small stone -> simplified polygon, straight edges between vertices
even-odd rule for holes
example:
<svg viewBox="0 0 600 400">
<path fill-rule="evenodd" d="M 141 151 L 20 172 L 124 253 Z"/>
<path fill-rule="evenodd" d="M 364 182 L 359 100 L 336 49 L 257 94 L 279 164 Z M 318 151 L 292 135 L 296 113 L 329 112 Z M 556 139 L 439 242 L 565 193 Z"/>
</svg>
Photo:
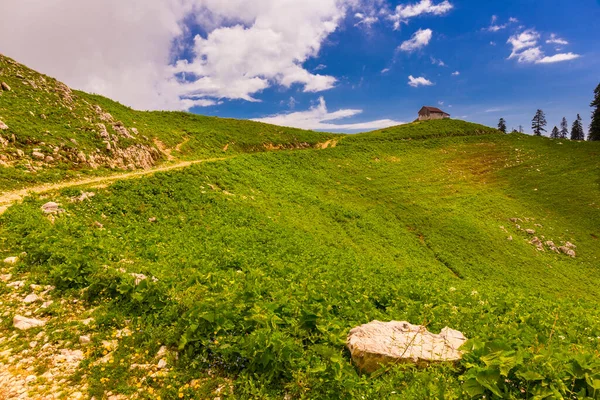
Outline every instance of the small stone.
<svg viewBox="0 0 600 400">
<path fill-rule="evenodd" d="M 534 235 L 536 232 L 535 230 L 531 229 L 526 229 L 526 233 L 530 235 Z"/>
<path fill-rule="evenodd" d="M 86 335 L 84 335 L 79 337 L 79 343 L 83 345 L 89 344 L 91 341 L 91 340 L 90 336 Z"/>
<path fill-rule="evenodd" d="M 7 287 L 18 288 L 24 287 L 25 283 L 24 281 L 15 281 L 8 284 L 7 283 Z"/>
<path fill-rule="evenodd" d="M 147 220 L 151 223 L 153 223 L 157 222 L 157 218 L 156 217 L 152 217 Z"/>
<path fill-rule="evenodd" d="M 8 125 L 7 125 L 2 121 L 0 119 L 0 130 L 7 130 L 9 129 Z"/>
<path fill-rule="evenodd" d="M 51 156 L 46 156 L 44 160 L 47 163 L 52 163 L 54 160 L 55 159 Z"/>
<path fill-rule="evenodd" d="M 4 259 L 4 263 L 9 264 L 13 264 L 13 265 L 17 263 L 18 261 L 18 257 L 8 257 Z"/>
<path fill-rule="evenodd" d="M 29 304 L 37 301 L 41 299 L 35 294 L 33 293 L 25 297 L 23 300 L 24 303 Z"/>
<path fill-rule="evenodd" d="M 0 280 L 4 282 L 8 282 L 12 277 L 12 274 L 3 274 L 5 275 L 0 275 Z"/>
<path fill-rule="evenodd" d="M 45 157 L 46 156 L 42 153 L 37 151 L 33 151 L 35 152 L 32 152 L 32 156 L 37 159 L 42 159 L 42 161 Z"/>
<path fill-rule="evenodd" d="M 103 224 L 97 221 L 96 220 L 93 224 L 94 227 L 100 229 L 101 229 L 105 226 Z"/>
<path fill-rule="evenodd" d="M 513 237 L 511 236 L 510 236 L 506 239 L 509 241 L 513 241 Z"/>
<path fill-rule="evenodd" d="M 20 330 L 27 330 L 33 328 L 45 326 L 46 322 L 41 320 L 31 318 L 27 318 L 19 315 L 16 315 L 13 319 L 13 327 Z"/>
<path fill-rule="evenodd" d="M 94 320 L 93 318 L 88 318 L 86 319 L 81 321 L 82 324 L 86 326 L 90 325 L 90 324 L 95 321 Z"/>
<path fill-rule="evenodd" d="M 30 375 L 26 377 L 26 382 L 29 384 L 33 382 L 37 379 L 37 376 L 33 375 Z"/>
<path fill-rule="evenodd" d="M 42 211 L 46 214 L 57 214 L 63 212 L 64 212 L 64 210 L 60 208 L 58 204 L 54 202 L 50 202 L 46 203 L 41 207 Z"/>
<path fill-rule="evenodd" d="M 165 346 L 161 346 L 158 351 L 156 355 L 157 358 L 161 358 L 167 354 L 167 347 Z"/>
<path fill-rule="evenodd" d="M 160 369 L 164 369 L 167 365 L 167 363 L 165 359 L 163 358 L 162 360 L 161 358 L 157 365 L 157 368 Z"/>
<path fill-rule="evenodd" d="M 35 348 L 37 346 L 38 342 L 37 341 L 33 341 L 29 343 L 30 348 Z"/>
<path fill-rule="evenodd" d="M 51 300 L 44 302 L 41 307 L 41 308 L 46 309 L 50 307 L 54 302 Z"/>
<path fill-rule="evenodd" d="M 11 91 L 11 87 L 6 83 L 1 81 L 0 86 L 4 91 Z"/>
</svg>

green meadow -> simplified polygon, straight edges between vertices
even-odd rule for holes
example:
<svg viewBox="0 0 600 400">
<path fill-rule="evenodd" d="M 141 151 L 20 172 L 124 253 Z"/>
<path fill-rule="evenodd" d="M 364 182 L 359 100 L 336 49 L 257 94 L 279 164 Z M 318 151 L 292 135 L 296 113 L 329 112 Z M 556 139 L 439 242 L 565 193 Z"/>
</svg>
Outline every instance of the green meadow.
<svg viewBox="0 0 600 400">
<path fill-rule="evenodd" d="M 71 384 L 88 383 L 89 395 L 101 399 L 108 391 L 135 398 L 220 398 L 309 399 L 562 399 L 600 399 L 600 145 L 516 134 L 500 135 L 496 130 L 462 121 L 430 121 L 354 135 L 333 135 L 271 127 L 258 124 L 166 113 L 127 113 L 103 98 L 89 97 L 127 124 L 145 124 L 171 148 L 188 137 L 182 160 L 223 154 L 222 147 L 233 142 L 232 157 L 98 188 L 72 187 L 57 193 L 29 197 L 0 215 L 0 258 L 23 254 L 14 272 L 27 274 L 27 283 L 55 285 L 55 304 L 42 312 L 53 339 L 75 343 L 83 328 L 92 333 L 92 344 Z M 373 320 L 397 320 L 426 325 L 435 334 L 446 326 L 462 331 L 469 338 L 462 361 L 420 368 L 404 363 L 367 375 L 354 368 L 344 342 L 350 329 Z M 134 364 L 151 364 L 160 346 L 168 347 L 168 372 L 156 374 L 130 367 Z M 94 320 L 92 327 L 82 328 L 60 300 L 83 302 Z M 133 331 L 110 352 L 108 365 L 97 361 L 108 355 L 101 343 L 125 327 Z M 576 258 L 531 244 L 534 237 L 560 245 L 574 243 Z M 65 212 L 50 219 L 39 208 L 49 201 L 58 201 Z M 335 138 L 337 145 L 326 149 L 304 148 L 296 143 L 317 143 Z M 89 201 L 70 202 L 84 190 L 96 192 Z M 282 144 L 280 151 L 264 151 L 266 142 Z M 11 320 L 3 319 L 0 331 L 11 331 Z M 36 335 L 40 328 L 22 334 L 24 342 Z M 139 281 L 131 274 L 143 274 L 147 279 Z M 1 285 L 0 296 L 10 290 Z"/>
</svg>

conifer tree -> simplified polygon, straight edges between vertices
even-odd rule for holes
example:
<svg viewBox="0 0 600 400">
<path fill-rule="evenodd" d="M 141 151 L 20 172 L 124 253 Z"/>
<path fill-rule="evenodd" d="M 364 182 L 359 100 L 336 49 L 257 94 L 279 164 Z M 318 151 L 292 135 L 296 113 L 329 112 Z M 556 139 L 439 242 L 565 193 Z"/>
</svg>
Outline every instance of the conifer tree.
<svg viewBox="0 0 600 400">
<path fill-rule="evenodd" d="M 506 122 L 504 119 L 505 118 L 500 118 L 498 125 L 498 130 L 506 134 L 507 133 L 507 129 Z"/>
<path fill-rule="evenodd" d="M 600 83 L 596 88 L 594 92 L 595 96 L 593 101 L 590 106 L 594 108 L 592 114 L 592 121 L 589 128 L 589 134 L 588 139 L 591 141 L 600 141 Z"/>
<path fill-rule="evenodd" d="M 582 121 L 580 116 L 578 113 L 576 121 L 573 122 L 571 133 L 571 140 L 585 140 L 585 135 L 583 129 Z"/>
<path fill-rule="evenodd" d="M 532 120 L 532 128 L 535 136 L 542 136 L 542 132 L 546 132 L 545 126 L 547 125 L 547 121 L 546 121 L 544 112 L 540 109 L 538 109 L 533 119 Z"/>
<path fill-rule="evenodd" d="M 568 139 L 569 130 L 568 127 L 568 123 L 565 117 L 563 117 L 560 126 L 561 126 L 560 133 L 560 138 L 563 139 Z"/>
<path fill-rule="evenodd" d="M 555 125 L 552 131 L 550 136 L 552 139 L 556 139 L 560 138 L 560 132 L 559 130 Z"/>
</svg>

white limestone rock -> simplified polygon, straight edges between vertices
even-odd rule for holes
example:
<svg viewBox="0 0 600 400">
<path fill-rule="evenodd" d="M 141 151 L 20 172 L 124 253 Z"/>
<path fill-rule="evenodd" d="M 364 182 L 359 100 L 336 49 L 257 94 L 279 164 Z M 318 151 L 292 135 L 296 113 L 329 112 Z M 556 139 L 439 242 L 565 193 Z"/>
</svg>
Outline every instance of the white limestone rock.
<svg viewBox="0 0 600 400">
<path fill-rule="evenodd" d="M 347 346 L 354 362 L 363 372 L 372 372 L 380 368 L 380 366 L 398 363 L 414 363 L 420 366 L 425 366 L 432 362 L 453 362 L 462 359 L 462 353 L 459 349 L 468 339 L 460 332 L 446 327 L 438 334 L 431 333 L 423 326 L 402 322 L 395 321 L 387 322 L 373 321 L 367 324 L 351 329 L 347 339 Z"/>
</svg>

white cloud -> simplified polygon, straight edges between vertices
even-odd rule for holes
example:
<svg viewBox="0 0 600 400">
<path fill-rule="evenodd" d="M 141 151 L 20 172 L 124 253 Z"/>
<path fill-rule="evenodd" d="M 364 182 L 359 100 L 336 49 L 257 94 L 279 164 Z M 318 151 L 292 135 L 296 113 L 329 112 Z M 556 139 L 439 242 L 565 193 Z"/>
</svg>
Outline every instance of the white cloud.
<svg viewBox="0 0 600 400">
<path fill-rule="evenodd" d="M 434 58 L 435 57 L 430 57 L 431 61 L 433 65 L 437 65 L 443 67 L 447 66 L 446 65 L 443 60 Z"/>
<path fill-rule="evenodd" d="M 559 53 L 552 56 L 546 56 L 544 52 L 540 46 L 538 46 L 538 41 L 540 37 L 539 33 L 533 29 L 528 29 L 510 37 L 507 42 L 512 45 L 512 51 L 509 59 L 516 58 L 519 63 L 527 63 L 546 64 L 572 60 L 580 57 L 580 55 L 569 52 L 570 53 Z M 553 33 L 550 40 L 563 40 L 556 37 Z"/>
<path fill-rule="evenodd" d="M 343 109 L 332 112 L 328 111 L 324 98 L 320 96 L 318 104 L 305 111 L 274 115 L 269 117 L 254 119 L 255 121 L 283 126 L 294 127 L 303 129 L 336 131 L 339 130 L 347 131 L 370 130 L 380 129 L 392 126 L 403 124 L 403 122 L 387 119 L 364 122 L 360 123 L 340 124 L 331 122 L 351 117 L 361 114 L 363 111 L 359 109 Z"/>
<path fill-rule="evenodd" d="M 451 75 L 454 76 L 459 76 L 460 74 L 460 72 L 458 71 L 453 72 Z"/>
<path fill-rule="evenodd" d="M 505 29 L 511 24 L 519 22 L 516 18 L 510 17 L 508 22 L 504 24 L 497 24 L 498 18 L 496 15 L 493 15 L 491 19 L 491 23 L 489 27 L 485 28 L 484 30 L 491 32 L 497 32 L 501 30 Z"/>
<path fill-rule="evenodd" d="M 507 42 L 512 45 L 512 52 L 509 58 L 513 58 L 518 56 L 519 52 L 527 48 L 532 47 L 537 45 L 537 42 L 540 36 L 538 32 L 533 29 L 529 29 L 517 34 L 510 37 Z"/>
<path fill-rule="evenodd" d="M 110 0 L 97 1 L 66 0 L 0 0 L 0 15 L 7 16 L 0 25 L 0 48 L 2 52 L 34 68 L 56 77 L 76 88 L 102 94 L 139 109 L 186 109 L 192 106 L 206 106 L 216 104 L 222 99 L 242 99 L 254 102 L 256 94 L 269 87 L 299 85 L 307 92 L 317 92 L 332 88 L 336 81 L 335 77 L 308 72 L 303 66 L 304 62 L 318 55 L 323 42 L 335 30 L 347 11 L 360 3 L 354 0 Z M 197 23 L 208 34 L 195 37 L 191 44 L 190 30 Z M 184 50 L 190 58 L 173 64 Z"/>
<path fill-rule="evenodd" d="M 431 81 L 423 77 L 418 77 L 416 78 L 411 75 L 408 78 L 408 85 L 413 87 L 424 86 L 432 86 L 433 84 Z"/>
<path fill-rule="evenodd" d="M 431 0 L 421 0 L 420 2 L 409 5 L 398 5 L 393 13 L 387 17 L 394 22 L 394 28 L 399 30 L 401 23 L 406 23 L 411 18 L 426 14 L 438 15 L 443 15 L 449 12 L 454 6 L 447 0 L 445 0 L 435 5 Z"/>
<path fill-rule="evenodd" d="M 384 68 L 381 72 L 381 74 L 388 74 L 386 73 L 390 72 L 390 68 Z"/>
<path fill-rule="evenodd" d="M 362 13 L 357 13 L 353 16 L 359 21 L 353 26 L 357 26 L 364 25 L 368 28 L 369 28 L 374 24 L 379 21 L 378 17 L 369 15 L 366 15 Z"/>
<path fill-rule="evenodd" d="M 428 45 L 432 37 L 432 31 L 429 29 L 420 29 L 413 34 L 412 38 L 404 42 L 399 46 L 399 50 L 410 52 L 414 51 L 427 45 Z"/>
<path fill-rule="evenodd" d="M 570 43 L 567 41 L 557 36 L 557 35 L 553 33 L 550 35 L 550 39 L 546 40 L 546 43 L 549 44 L 567 45 Z"/>
<path fill-rule="evenodd" d="M 569 52 L 570 53 L 562 53 L 551 56 L 546 56 L 538 60 L 536 60 L 536 63 L 553 63 L 571 60 L 575 59 L 580 57 L 580 55 Z"/>
</svg>

